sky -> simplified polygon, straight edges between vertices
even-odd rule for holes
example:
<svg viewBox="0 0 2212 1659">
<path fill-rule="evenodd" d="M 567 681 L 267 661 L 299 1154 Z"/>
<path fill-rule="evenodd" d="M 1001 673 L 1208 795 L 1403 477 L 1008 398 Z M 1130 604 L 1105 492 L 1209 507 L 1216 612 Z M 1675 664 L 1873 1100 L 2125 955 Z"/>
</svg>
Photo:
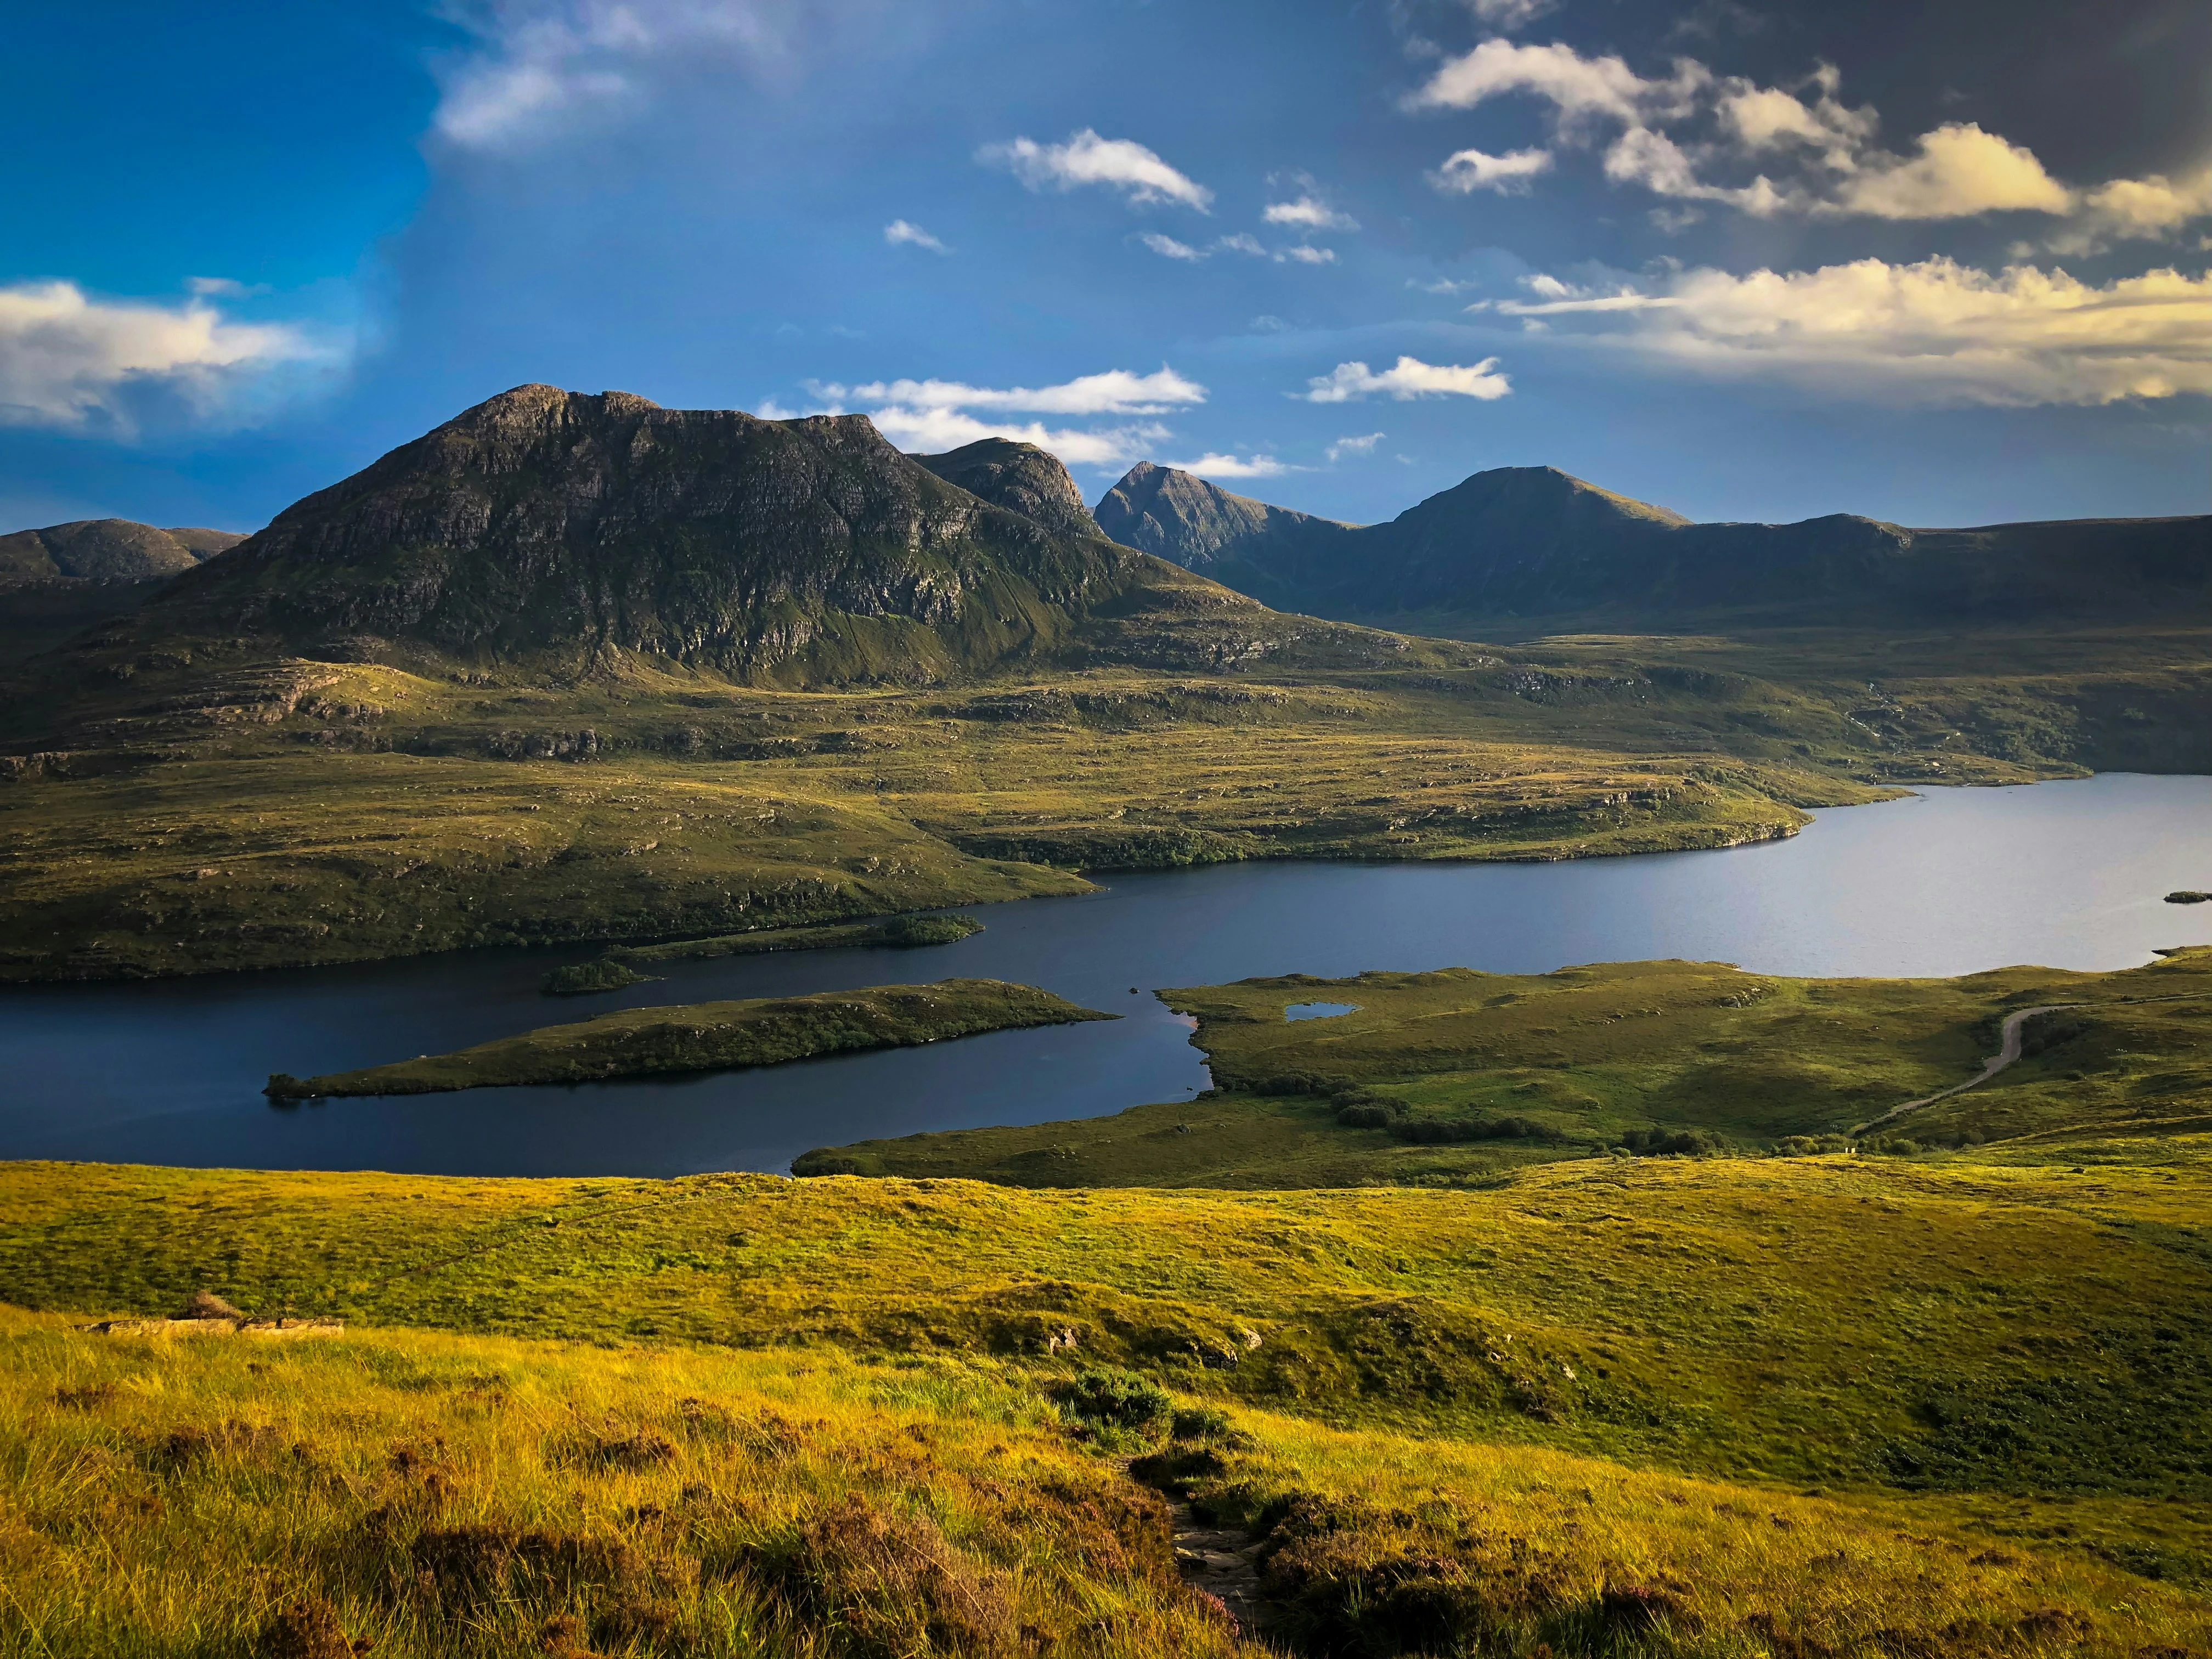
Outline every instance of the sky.
<svg viewBox="0 0 2212 1659">
<path fill-rule="evenodd" d="M 532 380 L 769 416 L 864 411 L 903 450 L 933 452 L 996 432 L 1053 448 L 1093 501 L 1135 460 L 1185 466 L 1239 492 L 1350 521 L 1381 520 L 1486 467 L 1545 464 L 1700 519 L 1783 521 L 1843 510 L 1920 526 L 2212 512 L 2212 11 L 2202 0 L 357 0 L 31 4 L 10 12 L 9 161 L 0 170 L 0 530 L 101 515 L 246 530 L 489 396 Z"/>
</svg>

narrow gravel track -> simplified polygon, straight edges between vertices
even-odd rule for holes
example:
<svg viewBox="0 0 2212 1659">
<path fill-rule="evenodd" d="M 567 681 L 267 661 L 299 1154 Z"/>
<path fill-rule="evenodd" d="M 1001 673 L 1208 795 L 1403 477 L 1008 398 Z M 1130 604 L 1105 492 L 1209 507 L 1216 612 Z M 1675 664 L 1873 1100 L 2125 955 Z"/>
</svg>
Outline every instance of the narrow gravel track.
<svg viewBox="0 0 2212 1659">
<path fill-rule="evenodd" d="M 1892 1122 L 1904 1115 L 1979 1085 L 2015 1064 L 2022 1056 L 2024 1040 L 2023 1028 L 2028 1020 L 2045 1014 L 2093 1006 L 2084 1003 L 2041 1006 L 2015 1011 L 2006 1017 L 2002 1024 L 2000 1053 L 1987 1059 L 1981 1073 L 1968 1080 L 1928 1097 L 1902 1103 L 1850 1131 L 1854 1135 L 1862 1135 Z"/>
</svg>

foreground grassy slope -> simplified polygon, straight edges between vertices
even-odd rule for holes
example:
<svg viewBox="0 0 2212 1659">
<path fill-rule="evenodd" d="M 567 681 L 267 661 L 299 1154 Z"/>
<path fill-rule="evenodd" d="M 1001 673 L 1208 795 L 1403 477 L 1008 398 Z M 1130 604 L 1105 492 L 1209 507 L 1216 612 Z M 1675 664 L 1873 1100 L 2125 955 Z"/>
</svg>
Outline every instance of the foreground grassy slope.
<svg viewBox="0 0 2212 1659">
<path fill-rule="evenodd" d="M 2161 1656 L 2203 1650 L 2212 1571 L 2211 1139 L 2078 1143 L 2076 1167 L 1832 1158 L 1557 1164 L 1475 1192 L 1039 1194 L 962 1182 L 703 1177 L 667 1182 L 450 1180 L 0 1165 L 0 1297 L 82 1315 L 167 1310 L 204 1285 L 258 1312 L 313 1309 L 355 1322 L 337 1341 L 93 1338 L 30 1315 L 0 1317 L 1 1653 L 233 1651 L 291 1615 L 398 1652 L 890 1653 L 1231 1653 L 1229 1633 L 1168 1578 L 1159 1505 L 1118 1474 L 1117 1453 L 1218 1524 L 1253 1529 L 1281 1638 L 1300 1652 L 1674 1655 Z M 1176 1442 L 1076 1421 L 1070 1376 L 1103 1360 L 1150 1371 L 1194 1409 Z"/>
<path fill-rule="evenodd" d="M 1166 1504 L 1086 1443 L 1083 1422 L 1048 1399 L 1049 1379 L 1023 1368 L 939 1358 L 861 1364 L 844 1356 L 592 1347 L 388 1331 L 312 1344 L 116 1340 L 77 1335 L 56 1318 L 0 1310 L 0 1654 L 122 1656 L 204 1652 L 449 1656 L 613 1653 L 719 1656 L 1261 1655 L 1176 1579 Z M 1275 1638 L 1305 1652 L 1396 1653 L 1442 1642 L 1460 1651 L 1747 1655 L 1773 1652 L 2142 1656 L 2194 1651 L 2212 1637 L 2201 1597 L 2130 1573 L 2077 1547 L 1992 1539 L 1990 1522 L 1955 1506 L 1873 1504 L 1641 1472 L 1583 1457 L 1327 1430 L 1274 1413 L 1240 1413 L 1234 1425 L 1199 1420 L 1160 1456 L 1212 1518 L 1255 1527 L 1279 1613 Z"/>
<path fill-rule="evenodd" d="M 2021 967 L 1948 980 L 1815 980 L 1747 974 L 1726 964 L 1668 962 L 1574 968 L 1540 975 L 1370 973 L 1337 981 L 1297 975 L 1159 994 L 1200 1023 L 1192 1041 L 1207 1054 L 1217 1088 L 1195 1101 L 1139 1107 L 1109 1118 L 939 1133 L 822 1149 L 799 1160 L 798 1171 L 982 1178 L 1027 1186 L 1138 1185 L 1267 1188 L 1483 1180 L 1520 1166 L 1619 1149 L 1829 1148 L 1895 1107 L 1965 1083 L 1999 1047 L 2002 1019 L 2020 1008 L 2084 1004 L 2028 1023 L 2021 1061 L 1984 1085 L 1881 1124 L 1875 1146 L 1952 1147 L 2203 1114 L 2212 1097 L 2212 950 L 2187 950 L 2141 969 L 2098 975 Z M 1354 1006 L 1349 1015 L 1290 1022 L 1284 1011 L 1310 1001 Z"/>
<path fill-rule="evenodd" d="M 2028 1164 L 1873 1159 L 1588 1160 L 1528 1169 L 1486 1191 L 1376 1189 L 1259 1195 L 1122 1191 L 1041 1194 L 968 1182 L 699 1177 L 669 1182 L 479 1181 L 15 1165 L 0 1170 L 0 1295 L 30 1306 L 113 1313 L 164 1310 L 206 1284 L 243 1307 L 483 1333 L 1042 1359 L 1060 1352 L 1158 1368 L 1197 1393 L 1351 1425 L 1471 1434 L 1741 1477 L 1962 1490 L 2063 1491 L 2212 1504 L 2212 1261 L 2201 1236 L 2212 1176 L 2201 1137 L 2135 1145 L 2132 1164 Z"/>
<path fill-rule="evenodd" d="M 416 1094 L 501 1085 L 552 1084 L 780 1064 L 818 1055 L 933 1042 L 993 1031 L 1118 1018 L 1083 1008 L 1036 988 L 991 980 L 950 979 L 927 985 L 892 985 L 804 995 L 627 1009 L 533 1030 L 458 1051 L 301 1079 L 280 1074 L 270 1079 L 267 1093 L 285 1099 Z"/>
</svg>

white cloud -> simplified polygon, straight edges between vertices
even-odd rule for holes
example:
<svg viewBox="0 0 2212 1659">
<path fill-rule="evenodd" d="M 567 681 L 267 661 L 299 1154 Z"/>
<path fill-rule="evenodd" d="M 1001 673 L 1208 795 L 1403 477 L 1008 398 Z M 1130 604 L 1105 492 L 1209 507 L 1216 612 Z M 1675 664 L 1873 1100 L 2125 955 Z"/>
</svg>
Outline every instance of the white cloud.
<svg viewBox="0 0 2212 1659">
<path fill-rule="evenodd" d="M 1167 428 L 1152 422 L 1098 429 L 1054 429 L 1038 422 L 1011 423 L 983 421 L 957 410 L 884 407 L 867 411 L 872 421 L 891 444 L 909 453 L 938 453 L 992 436 L 1030 443 L 1057 455 L 1066 465 L 1123 468 L 1148 454 L 1159 441 L 1171 435 Z"/>
<path fill-rule="evenodd" d="M 1759 270 L 1743 277 L 1707 268 L 1680 272 L 1657 293 L 1583 294 L 1495 307 L 1506 314 L 1548 317 L 1613 313 L 1592 332 L 1553 337 L 1632 350 L 1675 367 L 1722 377 L 1783 379 L 1831 393 L 1909 404 L 2104 404 L 2124 399 L 2212 394 L 2212 279 L 2163 269 L 2093 287 L 2059 271 L 2019 264 L 1994 276 L 1941 258 L 1904 265 L 1872 258 L 1806 271 Z"/>
<path fill-rule="evenodd" d="M 849 404 L 861 405 L 887 439 L 903 450 L 936 453 L 993 435 L 1032 443 L 1055 453 L 1069 465 L 1125 466 L 1154 451 L 1172 432 L 1154 421 L 1125 419 L 1111 426 L 1085 428 L 1048 427 L 1043 422 L 991 419 L 990 415 L 1144 417 L 1204 403 L 1206 389 L 1165 368 L 1147 375 L 1117 369 L 1043 387 L 988 388 L 946 380 L 897 380 L 852 386 L 810 382 L 805 388 L 823 407 L 811 412 L 837 413 Z"/>
<path fill-rule="evenodd" d="M 1404 100 L 1408 109 L 1469 109 L 1492 98 L 1516 92 L 1528 93 L 1550 101 L 1563 121 L 1573 122 L 1600 116 L 1636 124 L 1650 115 L 1689 112 L 1695 94 L 1711 81 L 1710 71 L 1689 59 L 1678 60 L 1676 77 L 1668 82 L 1640 77 L 1617 55 L 1587 59 L 1565 45 L 1522 46 L 1492 39 L 1440 66 L 1427 83 Z"/>
<path fill-rule="evenodd" d="M 1359 229 L 1358 221 L 1328 206 L 1310 192 L 1291 201 L 1268 204 L 1262 214 L 1263 222 L 1310 231 L 1328 230 L 1351 232 Z"/>
<path fill-rule="evenodd" d="M 1637 185 L 1673 201 L 1721 203 L 1757 217 L 1789 213 L 1911 221 L 1960 219 L 1997 212 L 2034 212 L 2072 222 L 2050 245 L 2063 252 L 2089 252 L 2120 237 L 2173 237 L 2192 221 L 2212 215 L 2212 169 L 2179 183 L 2160 175 L 2077 189 L 2051 176 L 2033 152 L 1973 123 L 1948 123 L 1918 137 L 1904 155 L 1876 148 L 1877 112 L 1842 103 L 1839 71 L 1825 63 L 1792 88 L 1760 86 L 1743 77 L 1722 77 L 1693 59 L 1676 58 L 1667 77 L 1641 76 L 1617 55 L 1587 58 L 1563 43 L 1536 46 L 1493 38 L 1442 64 L 1403 104 L 1407 110 L 1467 109 L 1516 92 L 1548 103 L 1554 143 L 1570 148 L 1604 142 L 1602 173 L 1612 184 Z M 1554 159 L 1554 151 L 1530 147 L 1496 155 L 1469 149 L 1452 154 L 1430 178 L 1440 190 L 1522 189 Z M 1768 161 L 1780 174 L 1742 178 L 1750 157 Z M 1678 211 L 1655 221 L 1669 232 L 1692 222 Z"/>
<path fill-rule="evenodd" d="M 2087 193 L 2081 204 L 2091 224 L 2097 228 L 2119 235 L 2154 236 L 2167 234 L 2193 219 L 2212 214 L 2212 167 L 2179 182 L 2155 173 L 2140 180 L 2118 179 Z"/>
<path fill-rule="evenodd" d="M 1372 454 L 1386 434 L 1380 432 L 1341 437 L 1328 446 L 1325 453 L 1328 460 L 1334 465 L 1346 455 L 1369 456 Z"/>
<path fill-rule="evenodd" d="M 1328 375 L 1312 378 L 1302 398 L 1317 404 L 1339 404 L 1382 392 L 1401 402 L 1432 396 L 1459 395 L 1487 401 L 1503 398 L 1511 391 L 1509 376 L 1494 372 L 1498 360 L 1492 356 L 1472 366 L 1431 365 L 1402 355 L 1393 367 L 1377 374 L 1362 361 L 1341 363 Z"/>
<path fill-rule="evenodd" d="M 2027 210 L 2055 215 L 2066 213 L 2073 204 L 2073 193 L 2050 176 L 2033 153 L 1969 123 L 1947 125 L 1919 137 L 1917 155 L 1910 160 L 1889 160 L 1854 173 L 1832 210 L 1890 219 L 1948 219 L 1996 211 Z"/>
<path fill-rule="evenodd" d="M 453 55 L 439 65 L 441 94 L 433 126 L 446 140 L 468 149 L 512 149 L 568 127 L 586 110 L 640 106 L 647 99 L 647 67 L 657 58 L 715 52 L 766 61 L 782 58 L 805 13 L 789 0 L 456 0 L 444 10 L 447 17 L 475 37 L 474 49 Z"/>
<path fill-rule="evenodd" d="M 1141 375 L 1117 369 L 1040 388 L 983 388 L 952 381 L 901 380 L 850 386 L 814 384 L 808 388 L 824 398 L 935 409 L 988 409 L 1071 416 L 1155 414 L 1206 402 L 1206 389 L 1164 367 L 1158 372 Z"/>
<path fill-rule="evenodd" d="M 1206 252 L 1160 233 L 1145 233 L 1139 239 L 1144 246 L 1162 257 L 1188 262 L 1201 261 L 1209 257 Z"/>
<path fill-rule="evenodd" d="M 241 299 L 265 295 L 273 290 L 267 283 L 246 284 L 228 277 L 192 276 L 186 279 L 186 290 L 196 297 Z"/>
<path fill-rule="evenodd" d="M 1472 9 L 1481 21 L 1507 33 L 1523 26 L 1554 9 L 1558 0 L 1472 0 Z"/>
<path fill-rule="evenodd" d="M 1201 477 L 1238 478 L 1279 477 L 1297 470 L 1263 454 L 1242 459 L 1232 454 L 1209 453 L 1194 460 L 1165 461 L 1158 464 Z"/>
<path fill-rule="evenodd" d="M 1066 191 L 1095 184 L 1120 191 L 1130 204 L 1177 204 L 1206 213 L 1212 201 L 1212 192 L 1170 166 L 1152 150 L 1131 140 L 1107 140 L 1091 129 L 1076 131 L 1065 143 L 1040 145 L 1026 137 L 985 146 L 976 153 L 980 162 L 1007 167 L 1029 189 Z"/>
<path fill-rule="evenodd" d="M 884 228 L 883 234 L 886 242 L 893 246 L 909 245 L 923 248 L 940 254 L 947 254 L 951 251 L 939 238 L 920 227 L 904 219 L 896 219 Z"/>
<path fill-rule="evenodd" d="M 170 401 L 195 422 L 231 425 L 301 390 L 302 376 L 341 366 L 348 354 L 344 341 L 289 324 L 247 324 L 229 320 L 202 298 L 173 307 L 149 301 L 98 301 L 67 281 L 0 287 L 0 424 L 130 434 L 139 423 L 149 399 Z"/>
<path fill-rule="evenodd" d="M 1315 265 L 1334 264 L 1338 257 L 1334 250 L 1301 243 L 1273 251 L 1250 234 L 1241 232 L 1221 236 L 1200 247 L 1158 233 L 1144 233 L 1138 239 L 1146 247 L 1164 258 L 1191 263 L 1206 261 L 1219 252 L 1235 252 L 1261 258 Z"/>
<path fill-rule="evenodd" d="M 1493 155 L 1472 148 L 1455 152 L 1429 176 L 1437 189 L 1464 194 L 1483 188 L 1504 194 L 1525 193 L 1532 179 L 1552 169 L 1554 159 L 1549 150 L 1532 147 Z"/>
</svg>

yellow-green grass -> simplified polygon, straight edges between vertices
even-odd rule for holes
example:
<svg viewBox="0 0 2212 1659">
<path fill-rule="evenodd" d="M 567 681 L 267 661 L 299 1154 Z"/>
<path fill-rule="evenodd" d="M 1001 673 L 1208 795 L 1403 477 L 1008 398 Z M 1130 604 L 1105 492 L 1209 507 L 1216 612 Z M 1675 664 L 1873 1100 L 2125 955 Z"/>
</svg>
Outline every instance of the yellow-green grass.
<svg viewBox="0 0 2212 1659">
<path fill-rule="evenodd" d="M 865 1368 L 830 1353 L 753 1355 L 527 1343 L 389 1330 L 313 1342 L 107 1338 L 76 1334 L 58 1319 L 0 1310 L 0 1655 L 98 1656 L 344 1652 L 348 1640 L 392 1659 L 557 1653 L 714 1656 L 1063 1653 L 1229 1656 L 1240 1645 L 1175 1578 L 1164 1504 L 1070 1442 L 1048 1403 L 1015 1378 L 951 1361 Z"/>
<path fill-rule="evenodd" d="M 1727 845 L 1795 833 L 1810 806 L 1878 799 L 1882 754 L 1832 709 L 1742 680 L 1686 688 L 1631 672 L 1562 673 L 1485 657 L 1482 666 L 1197 677 L 1109 669 L 945 691 L 773 692 L 651 666 L 564 685 L 460 684 L 386 668 L 295 662 L 225 678 L 191 665 L 148 672 L 149 690 L 174 691 L 68 738 L 73 748 L 23 763 L 0 801 L 0 976 L 26 979 L 157 974 L 383 957 L 488 943 L 651 940 L 815 923 L 1083 889 L 1069 871 L 1252 857 L 1557 858 Z M 1990 779 L 2031 775 L 1992 763 Z"/>
<path fill-rule="evenodd" d="M 710 1176 L 663 1182 L 445 1179 L 20 1164 L 0 1167 L 0 1297 L 32 1306 L 112 1315 L 163 1311 L 204 1285 L 246 1309 L 503 1334 L 1029 1358 L 1099 1359 L 1155 1368 L 1192 1392 L 1350 1425 L 1476 1437 L 1656 1463 L 1686 1472 L 1876 1488 L 2102 1494 L 2194 1505 L 2212 1501 L 2212 1140 L 2173 1135 L 2076 1167 L 1859 1158 L 1587 1160 L 1528 1168 L 1484 1190 L 1391 1189 L 1257 1194 L 1122 1190 L 1040 1193 L 964 1182 Z"/>
<path fill-rule="evenodd" d="M 1539 975 L 1373 972 L 1336 981 L 1299 975 L 1160 993 L 1173 1007 L 1199 1018 L 1193 1042 L 1207 1054 L 1218 1088 L 1194 1102 L 1141 1106 L 1109 1118 L 952 1132 L 820 1149 L 795 1167 L 862 1174 L 981 1178 L 1029 1186 L 1309 1187 L 1483 1180 L 1528 1164 L 1629 1147 L 1806 1149 L 1972 1078 L 1997 1049 L 2002 1017 L 2022 1007 L 2086 1004 L 2027 1024 L 2023 1060 L 1987 1084 L 1883 1124 L 1877 1143 L 1885 1152 L 1958 1146 L 2192 1115 L 2212 1098 L 2212 950 L 2187 950 L 2140 969 L 2098 975 L 2021 967 L 1946 980 L 1818 980 L 1747 974 L 1727 964 L 1668 962 L 1578 967 Z M 1353 1013 L 1291 1022 L 1285 1009 L 1314 1000 L 1355 1006 Z"/>
<path fill-rule="evenodd" d="M 87 1656 L 337 1650 L 332 1641 L 403 1658 L 548 1652 L 878 1659 L 892 1655 L 1260 1656 L 1174 1577 L 1164 1503 L 1088 1443 L 1048 1398 L 1048 1380 L 1024 1364 L 939 1358 L 864 1363 L 823 1350 L 738 1353 L 359 1329 L 336 1341 L 88 1336 L 52 1316 L 0 1313 L 0 1655 Z M 1619 1653 L 1745 1659 L 1763 1654 L 2114 1656 L 2201 1650 L 2212 1636 L 2202 1596 L 2123 1571 L 2087 1548 L 2118 1505 L 2068 1504 L 2075 1537 L 2019 1540 L 1967 1504 L 1827 1498 L 1650 1471 L 1553 1451 L 1330 1430 L 1282 1414 L 1249 1411 L 1150 1462 L 1213 1517 L 1255 1528 L 1284 1638 L 1310 1652 Z"/>
<path fill-rule="evenodd" d="M 1891 757 L 1898 776 L 1915 768 L 1937 781 L 1992 758 L 2039 769 L 2068 765 L 2120 771 L 2197 772 L 2212 771 L 2212 741 L 2203 714 L 2212 690 L 2212 631 L 2201 626 L 1983 627 L 1973 629 L 1731 629 L 1722 623 L 1694 635 L 1593 633 L 1582 625 L 1537 623 L 1522 633 L 1548 635 L 1521 647 L 1589 673 L 1630 659 L 1655 672 L 1705 672 L 1787 685 L 1796 696 L 1840 712 Z M 1419 631 L 1455 635 L 1463 631 L 1450 617 L 1424 618 Z"/>
<path fill-rule="evenodd" d="M 991 980 L 950 979 L 927 985 L 890 985 L 803 995 L 626 1009 L 497 1040 L 458 1051 L 301 1079 L 281 1074 L 271 1078 L 267 1092 L 276 1098 L 403 1095 L 494 1086 L 604 1080 L 611 1078 L 766 1066 L 836 1053 L 916 1045 L 999 1030 L 1119 1018 L 1081 1007 L 1036 988 Z"/>
</svg>

